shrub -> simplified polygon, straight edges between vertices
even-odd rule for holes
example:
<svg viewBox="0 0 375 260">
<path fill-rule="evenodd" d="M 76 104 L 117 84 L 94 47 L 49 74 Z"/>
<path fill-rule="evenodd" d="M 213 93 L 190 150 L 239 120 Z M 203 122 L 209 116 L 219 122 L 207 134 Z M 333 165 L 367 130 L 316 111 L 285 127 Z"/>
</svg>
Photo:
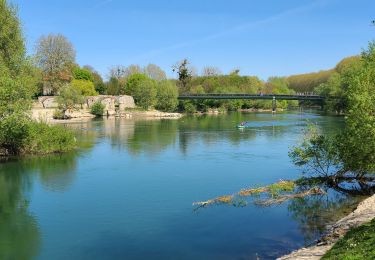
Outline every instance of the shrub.
<svg viewBox="0 0 375 260">
<path fill-rule="evenodd" d="M 185 112 L 191 114 L 196 112 L 196 108 L 195 105 L 189 102 L 185 102 L 187 103 L 184 103 L 183 107 L 184 107 Z"/>
<path fill-rule="evenodd" d="M 12 116 L 8 116 L 0 122 L 0 147 L 3 148 L 5 155 L 32 154 L 44 154 L 60 152 L 64 152 L 73 149 L 75 146 L 75 139 L 73 133 L 62 126 L 57 125 L 49 126 L 49 124 L 32 121 L 26 116 L 13 114 Z"/>
<path fill-rule="evenodd" d="M 92 105 L 91 109 L 91 113 L 96 116 L 102 116 L 104 113 L 105 105 L 104 105 L 99 101 L 97 102 L 96 102 Z"/>
<path fill-rule="evenodd" d="M 23 114 L 13 113 L 13 114 L 1 119 L 0 124 L 0 147 L 4 149 L 6 154 L 19 154 L 24 146 L 29 132 L 29 121 L 27 117 Z"/>
<path fill-rule="evenodd" d="M 82 104 L 84 102 L 84 98 L 79 90 L 74 87 L 70 85 L 66 85 L 68 86 L 65 86 L 61 89 L 60 94 L 57 98 L 57 102 L 59 106 L 60 110 L 61 108 L 64 113 L 67 110 L 71 110 L 75 109 L 78 104 Z"/>
<path fill-rule="evenodd" d="M 125 93 L 129 95 L 133 96 L 136 104 L 137 105 L 145 109 L 147 109 L 155 105 L 157 92 L 156 87 L 156 82 L 143 74 L 134 74 L 129 77 L 125 87 Z"/>
<path fill-rule="evenodd" d="M 76 141 L 73 132 L 60 125 L 53 125 L 51 126 L 45 123 L 30 121 L 29 124 L 27 141 L 23 148 L 23 153 L 34 154 L 41 154 L 56 153 L 65 152 L 74 149 L 76 145 Z"/>
<path fill-rule="evenodd" d="M 176 108 L 178 104 L 178 100 L 177 99 L 178 95 L 178 91 L 177 86 L 173 83 L 169 81 L 162 81 L 157 84 L 157 95 L 156 100 L 157 98 L 156 105 L 156 109 L 160 109 L 158 110 L 173 112 Z"/>
<path fill-rule="evenodd" d="M 67 119 L 66 115 L 65 115 L 64 111 L 60 110 L 61 109 L 56 109 L 53 114 L 53 118 L 56 119 Z"/>
</svg>

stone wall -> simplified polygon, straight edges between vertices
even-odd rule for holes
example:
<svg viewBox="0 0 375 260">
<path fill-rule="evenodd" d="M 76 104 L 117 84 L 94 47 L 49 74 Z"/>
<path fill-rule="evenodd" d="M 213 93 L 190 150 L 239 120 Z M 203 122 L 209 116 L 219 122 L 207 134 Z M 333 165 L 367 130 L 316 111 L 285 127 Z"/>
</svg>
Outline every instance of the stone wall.
<svg viewBox="0 0 375 260">
<path fill-rule="evenodd" d="M 83 107 L 89 109 L 95 102 L 100 102 L 105 106 L 105 110 L 104 108 L 106 114 L 113 115 L 116 111 L 116 107 L 118 107 L 118 110 L 121 111 L 125 110 L 127 108 L 136 108 L 135 103 L 133 97 L 125 95 L 119 96 L 100 95 L 98 96 L 91 96 L 87 97 L 85 103 Z M 44 108 L 49 109 L 58 107 L 55 96 L 43 96 L 38 98 L 38 102 L 36 102 L 34 106 L 37 108 Z"/>
</svg>

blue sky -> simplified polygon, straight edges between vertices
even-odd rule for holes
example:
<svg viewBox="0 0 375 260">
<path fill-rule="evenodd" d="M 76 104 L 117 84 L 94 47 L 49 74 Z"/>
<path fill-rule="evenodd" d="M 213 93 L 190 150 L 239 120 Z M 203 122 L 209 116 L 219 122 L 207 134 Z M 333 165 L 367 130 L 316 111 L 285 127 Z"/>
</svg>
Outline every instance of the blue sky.
<svg viewBox="0 0 375 260">
<path fill-rule="evenodd" d="M 18 6 L 23 25 L 29 53 L 33 53 L 36 40 L 42 35 L 50 33 L 62 33 L 73 43 L 77 53 L 77 62 L 81 65 L 90 64 L 105 77 L 112 65 L 122 65 L 155 63 L 160 66 L 172 77 L 171 65 L 184 58 L 188 58 L 199 71 L 206 65 L 218 66 L 225 73 L 236 68 L 240 69 L 242 75 L 256 75 L 264 79 L 270 76 L 280 76 L 315 71 L 331 68 L 344 57 L 357 54 L 375 37 L 375 27 L 370 24 L 375 18 L 375 0 L 210 0 L 191 0 L 187 1 L 169 0 L 53 0 L 13 0 Z"/>
</svg>

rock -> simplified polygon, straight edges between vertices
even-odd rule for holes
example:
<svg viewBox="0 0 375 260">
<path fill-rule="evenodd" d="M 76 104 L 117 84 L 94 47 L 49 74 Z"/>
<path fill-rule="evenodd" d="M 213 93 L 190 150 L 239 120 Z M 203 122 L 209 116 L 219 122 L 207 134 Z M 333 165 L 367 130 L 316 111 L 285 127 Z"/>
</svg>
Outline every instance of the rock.
<svg viewBox="0 0 375 260">
<path fill-rule="evenodd" d="M 43 96 L 38 98 L 39 103 L 41 104 L 43 108 L 56 108 L 58 107 L 58 103 L 56 102 L 56 98 L 53 96 Z"/>
<path fill-rule="evenodd" d="M 318 244 L 313 246 L 295 251 L 288 255 L 277 258 L 280 260 L 305 259 L 308 260 L 312 260 L 319 259 L 327 253 L 339 239 L 345 235 L 351 228 L 354 228 L 366 223 L 370 222 L 375 216 L 375 194 L 360 203 L 354 211 L 347 216 L 341 219 L 331 226 L 326 235 L 321 238 Z"/>
<path fill-rule="evenodd" d="M 96 117 L 89 112 L 90 111 L 84 110 L 75 110 L 71 111 L 66 111 L 65 114 L 67 117 L 68 118 L 92 118 Z"/>
<path fill-rule="evenodd" d="M 122 111 L 126 109 L 127 108 L 135 108 L 136 106 L 134 100 L 132 96 L 123 95 L 118 97 L 119 110 Z"/>
</svg>

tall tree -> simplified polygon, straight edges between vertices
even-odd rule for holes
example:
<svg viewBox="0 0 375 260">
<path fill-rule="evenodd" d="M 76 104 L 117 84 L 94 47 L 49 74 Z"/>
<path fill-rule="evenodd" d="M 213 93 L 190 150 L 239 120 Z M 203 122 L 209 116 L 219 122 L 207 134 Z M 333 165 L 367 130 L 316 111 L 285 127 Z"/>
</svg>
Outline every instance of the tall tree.
<svg viewBox="0 0 375 260">
<path fill-rule="evenodd" d="M 89 65 L 84 65 L 83 68 L 91 72 L 95 89 L 99 94 L 105 94 L 107 90 L 106 87 L 105 83 L 104 83 L 103 79 L 99 73 L 93 67 Z"/>
<path fill-rule="evenodd" d="M 178 76 L 179 83 L 181 91 L 181 92 L 185 92 L 187 89 L 188 84 L 190 81 L 191 80 L 193 71 L 192 70 L 189 66 L 189 61 L 186 59 L 184 59 L 173 66 L 173 72 L 177 72 Z"/>
<path fill-rule="evenodd" d="M 0 64 L 7 68 L 10 72 L 15 73 L 19 73 L 20 69 L 20 64 L 22 64 L 24 60 L 25 51 L 24 40 L 22 34 L 20 22 L 18 18 L 17 10 L 13 5 L 8 4 L 6 0 L 0 0 Z"/>
<path fill-rule="evenodd" d="M 217 76 L 222 74 L 221 70 L 217 67 L 211 66 L 205 66 L 202 71 L 202 76 L 210 77 L 211 76 Z"/>
<path fill-rule="evenodd" d="M 159 81 L 166 80 L 166 73 L 158 66 L 154 64 L 148 64 L 144 69 L 144 73 L 149 77 L 154 80 Z"/>
<path fill-rule="evenodd" d="M 37 42 L 36 47 L 36 52 L 35 56 L 37 64 L 41 69 L 43 73 L 44 81 L 48 84 L 52 91 L 52 92 L 56 94 L 64 83 L 70 80 L 72 75 L 70 71 L 75 61 L 75 57 L 76 53 L 72 44 L 66 37 L 60 34 L 54 35 L 55 34 L 50 34 L 46 36 L 41 36 Z"/>
</svg>

